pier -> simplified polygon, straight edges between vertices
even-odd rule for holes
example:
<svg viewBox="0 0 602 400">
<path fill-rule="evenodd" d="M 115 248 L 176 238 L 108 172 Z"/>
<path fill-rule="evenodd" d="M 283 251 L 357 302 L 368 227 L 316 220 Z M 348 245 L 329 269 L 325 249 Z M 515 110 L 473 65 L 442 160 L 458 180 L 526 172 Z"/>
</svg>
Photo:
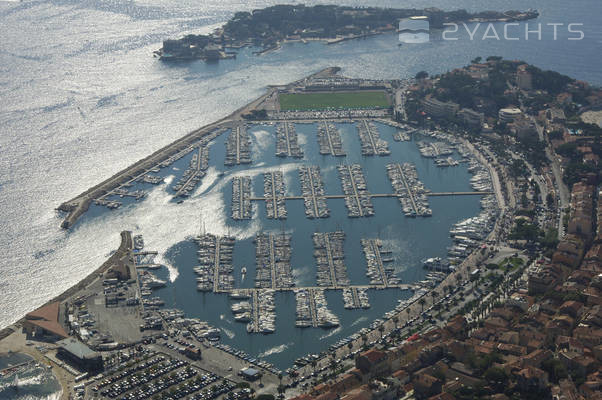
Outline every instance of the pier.
<svg viewBox="0 0 602 400">
<path fill-rule="evenodd" d="M 324 195 L 324 188 L 320 173 L 320 168 L 317 166 L 302 166 L 299 170 L 301 185 L 305 207 L 305 213 L 308 218 L 324 218 L 329 217 L 330 213 Z"/>
<path fill-rule="evenodd" d="M 269 172 L 264 174 L 264 194 L 266 203 L 267 217 L 270 219 L 287 219 L 287 213 L 285 201 L 285 188 L 284 184 L 283 173 L 279 171 L 275 172 Z"/>
<path fill-rule="evenodd" d="M 374 209 L 371 201 L 371 197 L 367 189 L 367 185 L 360 164 L 353 164 L 351 165 L 340 165 L 337 167 L 343 190 L 345 194 L 345 203 L 348 210 L 348 217 L 361 217 L 374 215 Z"/>
<path fill-rule="evenodd" d="M 442 156 L 450 156 L 453 152 L 452 148 L 448 144 L 444 142 L 433 142 L 421 141 L 417 143 L 420 152 L 423 157 L 430 158 L 436 158 Z"/>
<path fill-rule="evenodd" d="M 245 124 L 237 124 L 232 129 L 226 143 L 226 155 L 224 163 L 227 166 L 231 166 L 251 163 L 250 148 L 251 142 Z"/>
<path fill-rule="evenodd" d="M 381 139 L 377 129 L 373 122 L 369 122 L 364 119 L 359 123 L 357 125 L 358 131 L 361 143 L 362 155 L 367 156 L 371 156 L 375 155 L 384 156 L 390 155 L 390 150 L 388 149 L 388 145 L 386 141 Z"/>
<path fill-rule="evenodd" d="M 242 220 L 251 219 L 252 208 L 251 205 L 251 178 L 247 176 L 235 177 L 232 180 L 232 218 L 235 220 Z"/>
<path fill-rule="evenodd" d="M 340 131 L 335 126 L 335 125 L 329 122 L 322 122 L 318 124 L 318 130 L 317 134 L 320 154 L 325 155 L 332 155 L 336 157 L 343 157 L 346 155 L 343 149 Z"/>
<path fill-rule="evenodd" d="M 394 276 L 393 268 L 385 267 L 383 263 L 393 261 L 391 260 L 384 260 L 382 256 L 383 254 L 381 241 L 377 239 L 361 239 L 362 250 L 366 259 L 367 265 L 367 270 L 366 274 L 370 279 L 370 284 L 379 284 L 388 287 L 398 284 L 398 278 Z"/>
<path fill-rule="evenodd" d="M 345 233 L 340 230 L 335 232 L 321 233 L 314 233 L 312 237 L 314 245 L 314 255 L 317 265 L 317 284 L 321 287 L 332 287 L 336 288 L 348 286 L 350 283 L 347 273 L 346 267 L 344 263 L 344 245 Z"/>
<path fill-rule="evenodd" d="M 323 290 L 314 288 L 303 288 L 295 291 L 296 307 L 296 319 L 295 326 L 301 328 L 314 327 L 329 328 L 333 328 L 339 325 L 339 321 L 332 311 L 328 309 L 326 299 Z"/>
<path fill-rule="evenodd" d="M 200 145 L 198 153 L 194 154 L 187 169 L 173 188 L 176 192 L 174 197 L 185 197 L 189 196 L 194 187 L 198 184 L 205 175 L 205 171 L 208 169 L 209 155 L 208 147 L 205 145 Z"/>
<path fill-rule="evenodd" d="M 294 282 L 290 263 L 291 257 L 291 236 L 287 234 L 258 233 L 254 240 L 256 248 L 256 268 L 255 287 L 277 289 L 294 287 Z"/>
<path fill-rule="evenodd" d="M 275 332 L 275 321 L 276 317 L 274 299 L 274 290 L 262 290 L 260 297 L 259 292 L 256 290 L 251 292 L 252 300 L 252 310 L 250 316 L 251 320 L 247 325 L 247 332 L 252 333 L 256 333 L 269 334 Z"/>
<path fill-rule="evenodd" d="M 294 124 L 287 122 L 282 122 L 277 125 L 276 132 L 277 139 L 276 144 L 276 155 L 279 157 L 286 157 L 303 158 L 303 152 L 298 142 L 298 136 Z"/>
<path fill-rule="evenodd" d="M 343 288 L 342 294 L 344 303 L 344 309 L 365 309 L 370 308 L 369 299 L 368 300 L 367 289 L 359 288 L 356 287 Z"/>
<path fill-rule="evenodd" d="M 422 183 L 418 179 L 416 168 L 413 164 L 407 163 L 401 165 L 398 163 L 389 163 L 386 168 L 389 178 L 402 206 L 403 211 L 405 215 L 410 217 L 421 216 L 432 216 L 432 210 L 428 207 L 427 192 Z"/>
<path fill-rule="evenodd" d="M 194 267 L 194 272 L 198 275 L 197 280 L 197 289 L 200 291 L 212 291 L 215 293 L 223 292 L 232 290 L 234 286 L 233 269 L 233 254 L 235 239 L 231 237 L 221 237 L 210 234 L 203 234 L 196 238 L 199 245 L 198 257 L 200 266 Z"/>
<path fill-rule="evenodd" d="M 253 324 L 253 331 L 255 332 L 259 332 L 259 306 L 258 291 L 254 291 L 252 294 L 253 314 L 253 320 L 252 318 Z"/>
</svg>

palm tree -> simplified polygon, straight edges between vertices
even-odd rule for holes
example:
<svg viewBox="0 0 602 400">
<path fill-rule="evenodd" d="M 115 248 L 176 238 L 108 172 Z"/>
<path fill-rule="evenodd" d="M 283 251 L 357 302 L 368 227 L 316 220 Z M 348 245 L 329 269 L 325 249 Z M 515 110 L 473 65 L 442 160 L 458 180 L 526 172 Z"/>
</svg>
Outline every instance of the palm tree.
<svg viewBox="0 0 602 400">
<path fill-rule="evenodd" d="M 426 299 L 425 301 L 424 297 L 422 297 L 419 299 L 419 303 L 421 306 L 421 313 L 423 312 L 425 303 L 426 303 Z"/>
<path fill-rule="evenodd" d="M 378 330 L 380 333 L 380 337 L 382 341 L 383 335 L 383 331 L 384 333 L 385 328 L 383 324 L 381 324 L 380 326 L 379 324 Z"/>
<path fill-rule="evenodd" d="M 392 318 L 392 319 L 395 325 L 395 329 L 397 330 L 398 329 L 398 325 L 399 319 L 397 315 Z"/>
<path fill-rule="evenodd" d="M 353 347 L 353 342 L 351 341 L 347 343 L 347 346 L 349 350 L 349 352 L 351 352 Z"/>
<path fill-rule="evenodd" d="M 333 374 L 336 372 L 337 364 L 334 357 L 332 357 L 330 361 L 330 365 L 329 366 Z"/>
</svg>

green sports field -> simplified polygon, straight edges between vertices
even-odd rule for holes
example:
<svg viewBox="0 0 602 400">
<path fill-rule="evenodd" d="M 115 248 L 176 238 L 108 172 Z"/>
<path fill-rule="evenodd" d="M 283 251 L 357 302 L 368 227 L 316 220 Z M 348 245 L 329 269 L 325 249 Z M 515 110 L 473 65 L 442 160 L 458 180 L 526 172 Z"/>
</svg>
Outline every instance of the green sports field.
<svg viewBox="0 0 602 400">
<path fill-rule="evenodd" d="M 388 99 L 383 91 L 363 91 L 359 92 L 312 93 L 294 94 L 279 94 L 280 107 L 282 111 L 295 110 L 314 110 L 337 109 L 385 108 L 390 106 Z"/>
</svg>

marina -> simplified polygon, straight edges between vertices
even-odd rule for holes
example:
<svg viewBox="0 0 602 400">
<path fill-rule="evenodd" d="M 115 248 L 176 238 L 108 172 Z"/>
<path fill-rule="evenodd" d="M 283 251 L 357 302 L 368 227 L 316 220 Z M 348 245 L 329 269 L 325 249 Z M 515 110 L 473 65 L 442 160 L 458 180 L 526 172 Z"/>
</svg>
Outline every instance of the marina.
<svg viewBox="0 0 602 400">
<path fill-rule="evenodd" d="M 399 284 L 399 280 L 395 275 L 394 268 L 384 265 L 391 262 L 394 260 L 390 257 L 391 251 L 383 251 L 381 241 L 377 239 L 361 239 L 361 246 L 366 260 L 367 266 L 366 274 L 370 280 L 370 284 L 382 285 L 383 287 L 387 287 Z"/>
<path fill-rule="evenodd" d="M 363 156 L 372 156 L 376 155 L 383 156 L 387 156 L 391 154 L 386 141 L 381 139 L 377 128 L 375 124 L 364 119 L 357 124 L 357 127 L 361 143 L 361 151 Z"/>
<path fill-rule="evenodd" d="M 344 262 L 344 247 L 345 233 L 341 231 L 335 231 L 337 232 L 315 233 L 312 236 L 314 247 L 314 255 L 317 265 L 317 282 L 318 286 L 324 286 L 334 288 L 349 286 L 350 281 L 347 275 L 347 268 Z"/>
<path fill-rule="evenodd" d="M 226 142 L 226 155 L 224 163 L 227 166 L 231 166 L 243 164 L 250 164 L 251 162 L 250 148 L 251 142 L 246 127 L 245 123 L 241 123 L 234 126 Z"/>
<path fill-rule="evenodd" d="M 240 263 L 224 262 L 216 267 L 216 253 L 221 254 L 223 246 L 211 241 L 203 262 L 193 241 L 195 263 L 191 264 L 179 257 L 179 250 L 165 257 L 179 270 L 176 280 L 172 285 L 171 272 L 142 254 L 139 270 L 149 272 L 166 283 L 166 287 L 148 288 L 139 302 L 150 311 L 163 306 L 186 310 L 185 314 L 207 321 L 221 332 L 221 345 L 241 349 L 259 362 L 267 360 L 283 369 L 303 353 L 302 349 L 280 353 L 271 349 L 289 347 L 288 338 L 321 348 L 323 340 L 328 347 L 337 345 L 373 322 L 371 315 L 383 315 L 392 310 L 397 302 L 434 285 L 441 276 L 434 270 L 424 271 L 421 260 L 431 257 L 444 258 L 458 239 L 448 233 L 454 223 L 474 215 L 472 208 L 491 192 L 480 175 L 473 183 L 483 189 L 472 191 L 467 181 L 480 171 L 475 170 L 468 175 L 469 162 L 454 170 L 457 177 L 448 177 L 450 169 L 435 168 L 436 159 L 421 157 L 415 146 L 417 134 L 410 137 L 410 145 L 392 146 L 392 160 L 408 160 L 433 191 L 424 190 L 424 196 L 434 203 L 433 208 L 451 205 L 461 211 L 459 219 L 442 213 L 444 230 L 426 220 L 405 219 L 397 211 L 399 198 L 405 196 L 391 189 L 391 179 L 383 174 L 389 160 L 385 157 L 374 158 L 364 163 L 359 139 L 340 142 L 340 150 L 347 154 L 348 163 L 337 165 L 332 157 L 321 157 L 320 141 L 310 141 L 304 149 L 307 165 L 297 165 L 300 180 L 285 181 L 292 168 L 282 164 L 275 152 L 277 122 L 256 121 L 244 123 L 250 137 L 272 138 L 271 144 L 262 144 L 253 150 L 262 161 L 261 171 L 237 169 L 230 184 L 221 189 L 225 209 L 232 212 L 224 227 L 212 232 L 218 239 L 233 231 L 237 239 L 229 260 L 238 259 Z M 296 132 L 310 138 L 328 123 L 328 135 L 322 137 L 332 151 L 328 138 L 353 137 L 359 126 L 368 121 L 378 134 L 391 138 L 400 127 L 375 120 L 345 120 L 295 124 Z M 230 173 L 222 158 L 226 157 L 222 150 L 231 137 L 224 135 L 216 140 L 219 146 L 207 146 L 210 156 L 209 164 L 219 178 Z M 405 250 L 389 252 L 389 242 L 405 231 L 412 232 L 408 246 L 419 250 L 407 260 Z M 198 145 L 192 154 L 174 165 L 175 172 L 192 167 L 201 151 Z M 425 232 L 447 242 L 440 250 L 418 239 L 424 237 Z M 330 327 L 341 326 L 327 339 L 320 339 L 319 330 L 307 330 L 302 327 Z M 266 213 L 254 214 L 253 201 L 265 202 Z M 392 264 L 402 254 L 405 269 L 394 269 Z M 264 184 L 260 197 L 253 196 L 253 186 Z M 337 229 L 331 227 L 325 216 L 331 216 Z M 374 215 L 358 223 L 354 217 Z M 211 226 L 213 217 L 203 215 L 203 219 Z M 364 242 L 365 236 L 383 239 Z M 256 257 L 256 263 L 241 262 Z M 149 329 L 159 322 L 148 321 Z M 463 195 L 476 195 L 463 199 L 455 198 Z M 304 200 L 304 208 L 294 200 Z M 276 331 L 279 336 L 263 336 Z M 438 132 L 436 140 L 445 141 Z M 374 214 L 373 202 L 380 212 Z M 313 246 L 314 252 L 305 251 Z"/>
<path fill-rule="evenodd" d="M 278 124 L 276 128 L 276 155 L 279 157 L 284 157 L 303 158 L 303 151 L 300 146 L 298 141 L 298 137 L 294 123 L 284 122 Z"/>
<path fill-rule="evenodd" d="M 235 241 L 234 237 L 220 237 L 206 232 L 195 239 L 199 246 L 198 255 L 199 266 L 192 268 L 197 275 L 197 290 L 202 291 L 211 291 L 216 293 L 233 289 L 234 284 L 233 269 L 233 253 Z"/>
<path fill-rule="evenodd" d="M 269 233 L 258 233 L 254 239 L 256 250 L 256 268 L 255 287 L 276 289 L 293 287 L 295 284 L 293 280 L 291 268 L 291 236 L 284 233 L 277 234 Z"/>
<path fill-rule="evenodd" d="M 317 133 L 320 155 L 332 155 L 336 157 L 344 157 L 346 154 L 343 148 L 343 146 L 340 132 L 332 122 L 322 122 L 318 124 Z"/>
<path fill-rule="evenodd" d="M 251 195 L 251 178 L 247 176 L 240 177 L 234 177 L 232 180 L 232 210 L 231 215 L 234 220 L 242 220 L 251 219 L 252 214 Z"/>
<path fill-rule="evenodd" d="M 374 215 L 374 209 L 371 200 L 370 194 L 367 190 L 367 184 L 360 164 L 353 164 L 351 165 L 339 165 L 337 168 L 345 197 L 345 204 L 347 208 L 349 217 L 361 217 Z"/>
<path fill-rule="evenodd" d="M 324 196 L 324 187 L 320 172 L 320 166 L 300 166 L 299 172 L 301 183 L 302 194 L 304 201 L 306 216 L 311 219 L 316 218 L 326 218 L 330 216 L 330 211 L 328 208 L 326 200 Z"/>
<path fill-rule="evenodd" d="M 427 195 L 427 191 L 422 183 L 418 179 L 416 168 L 413 164 L 407 163 L 402 164 L 396 163 L 391 163 L 386 166 L 389 178 L 401 204 L 404 214 L 409 217 L 424 216 L 432 216 L 432 211 L 429 207 Z"/>
<path fill-rule="evenodd" d="M 284 181 L 282 172 L 277 171 L 275 172 L 268 172 L 264 174 L 264 195 L 266 203 L 267 218 L 272 219 L 286 219 L 287 215 L 285 196 L 286 195 Z"/>
</svg>

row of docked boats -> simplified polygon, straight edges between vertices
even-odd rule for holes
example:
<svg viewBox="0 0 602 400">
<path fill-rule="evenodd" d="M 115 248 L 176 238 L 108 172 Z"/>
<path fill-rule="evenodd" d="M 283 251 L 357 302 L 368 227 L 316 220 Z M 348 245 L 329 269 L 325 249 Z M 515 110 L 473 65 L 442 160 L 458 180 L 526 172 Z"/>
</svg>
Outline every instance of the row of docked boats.
<svg viewBox="0 0 602 400">
<path fill-rule="evenodd" d="M 334 287 L 348 286 L 350 283 L 347 273 L 347 269 L 344 260 L 344 247 L 345 233 L 341 231 L 329 232 L 324 233 L 318 232 L 312 234 L 312 238 L 314 246 L 314 255 L 317 265 L 317 286 Z"/>
<path fill-rule="evenodd" d="M 350 165 L 338 165 L 337 167 L 343 191 L 345 195 L 345 203 L 349 217 L 361 217 L 374 215 L 374 208 L 372 203 L 370 194 L 367 189 L 367 184 L 360 164 L 352 164 Z"/>
<path fill-rule="evenodd" d="M 231 205 L 232 211 L 232 218 L 235 220 L 241 220 L 250 219 L 252 215 L 251 192 L 251 177 L 247 176 L 240 177 L 234 177 L 232 180 L 232 201 Z"/>
<path fill-rule="evenodd" d="M 361 146 L 362 155 L 367 156 L 372 156 L 376 155 L 383 156 L 387 156 L 391 154 L 386 141 L 381 139 L 377 128 L 375 124 L 366 120 L 362 120 L 357 125 Z"/>
<path fill-rule="evenodd" d="M 209 165 L 209 150 L 207 145 L 201 145 L 198 152 L 194 153 L 189 163 L 189 165 L 177 182 L 173 187 L 173 189 L 179 197 L 188 197 L 192 191 L 198 184 L 205 175 Z"/>
<path fill-rule="evenodd" d="M 250 164 L 252 160 L 250 151 L 251 141 L 245 124 L 240 124 L 233 127 L 231 132 L 226 142 L 226 154 L 224 164 L 227 166 L 231 166 L 243 164 Z"/>
<path fill-rule="evenodd" d="M 448 143 L 441 141 L 432 142 L 428 141 L 418 141 L 417 144 L 419 151 L 423 157 L 432 158 L 437 158 L 443 156 L 448 156 L 453 154 L 453 149 Z"/>
<path fill-rule="evenodd" d="M 233 268 L 233 255 L 235 240 L 233 237 L 227 236 L 222 237 L 207 233 L 200 235 L 195 239 L 199 246 L 198 254 L 199 266 L 192 268 L 197 275 L 197 289 L 200 291 L 213 291 L 215 292 L 231 290 L 234 285 Z"/>
<path fill-rule="evenodd" d="M 303 158 L 303 151 L 299 144 L 298 137 L 294 123 L 283 122 L 278 124 L 276 128 L 276 155 L 279 157 L 286 157 Z"/>
<path fill-rule="evenodd" d="M 393 261 L 392 251 L 382 249 L 382 242 L 378 239 L 361 239 L 360 241 L 363 253 L 367 264 L 366 275 L 370 280 L 370 284 L 386 286 L 395 285 L 400 283 L 398 278 L 395 273 L 394 267 L 389 264 Z"/>
<path fill-rule="evenodd" d="M 342 291 L 343 300 L 345 309 L 366 309 L 370 308 L 369 298 L 366 288 L 357 288 L 354 287 L 350 288 L 344 288 Z"/>
<path fill-rule="evenodd" d="M 269 334 L 275 332 L 275 324 L 276 316 L 275 309 L 274 290 L 263 290 L 260 297 L 256 291 L 253 292 L 252 301 L 251 320 L 247 324 L 247 332 L 252 333 L 258 333 Z"/>
<path fill-rule="evenodd" d="M 328 307 L 327 301 L 323 290 L 313 289 L 300 289 L 295 290 L 296 306 L 296 327 L 303 328 L 312 327 L 331 328 L 339 326 L 339 319 Z"/>
<path fill-rule="evenodd" d="M 427 217 L 432 215 L 432 211 L 429 206 L 427 194 L 429 192 L 418 178 L 416 167 L 410 163 L 389 163 L 386 167 L 388 176 L 402 206 L 402 210 L 406 216 L 411 217 L 422 216 Z"/>
<path fill-rule="evenodd" d="M 325 197 L 324 185 L 321 176 L 319 166 L 301 166 L 299 169 L 299 173 L 301 184 L 302 195 L 304 199 L 305 213 L 308 218 L 325 218 L 330 216 L 330 214 Z"/>
<path fill-rule="evenodd" d="M 256 268 L 255 287 L 260 288 L 288 288 L 295 286 L 291 268 L 291 255 L 292 251 L 291 244 L 291 235 L 283 232 L 278 234 L 260 232 L 256 236 L 254 240 L 256 251 Z"/>
<path fill-rule="evenodd" d="M 285 188 L 283 174 L 280 170 L 279 171 L 271 172 L 264 173 L 264 195 L 266 203 L 267 217 L 270 219 L 287 219 L 287 212 L 285 198 Z"/>
<path fill-rule="evenodd" d="M 318 129 L 317 134 L 320 154 L 325 155 L 332 155 L 336 157 L 342 157 L 346 155 L 342 145 L 341 133 L 332 122 L 320 122 L 318 125 Z"/>
</svg>

